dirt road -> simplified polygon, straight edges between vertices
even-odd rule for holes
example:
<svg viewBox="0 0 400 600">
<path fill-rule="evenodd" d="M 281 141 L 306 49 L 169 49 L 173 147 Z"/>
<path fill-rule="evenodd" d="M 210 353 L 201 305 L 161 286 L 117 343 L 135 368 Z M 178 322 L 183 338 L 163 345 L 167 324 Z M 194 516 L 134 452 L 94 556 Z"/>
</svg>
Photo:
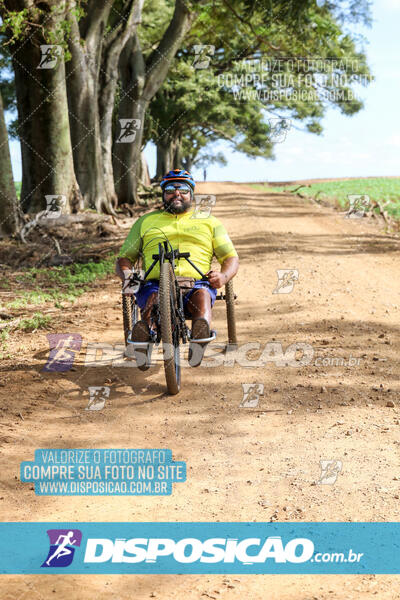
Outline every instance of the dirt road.
<svg viewBox="0 0 400 600">
<path fill-rule="evenodd" d="M 199 193 L 217 193 L 216 215 L 225 223 L 239 254 L 242 266 L 236 278 L 238 335 L 241 344 L 280 342 L 284 349 L 296 342 L 307 342 L 315 351 L 311 363 L 302 367 L 280 367 L 270 361 L 265 366 L 183 369 L 183 389 L 176 397 L 167 397 L 161 362 L 145 374 L 129 368 L 85 367 L 85 348 L 89 342 L 121 343 L 121 322 L 118 281 L 115 277 L 80 298 L 74 306 L 54 320 L 53 333 L 78 332 L 85 341 L 72 370 L 65 373 L 41 373 L 49 349 L 44 332 L 27 335 L 16 360 L 6 365 L 6 387 L 1 387 L 1 520 L 14 521 L 400 521 L 399 308 L 400 304 L 399 239 L 386 235 L 364 219 L 345 219 L 337 212 L 282 194 L 259 192 L 245 186 L 212 182 L 199 185 Z M 2 576 L 3 599 L 53 598 L 73 600 L 190 599 L 312 600 L 373 598 L 388 599 L 400 598 L 396 576 L 44 576 Z M 171 448 L 175 460 L 188 461 L 187 483 L 174 484 L 174 493 L 167 497 L 36 497 L 31 485 L 19 481 L 19 462 L 32 459 L 36 448 L 90 448 Z M 110 398 L 102 411 L 86 411 L 89 385 L 105 385 L 111 388 Z M 321 474 L 319 460 L 341 461 L 342 467 L 335 484 L 315 485 Z M 277 269 L 297 269 L 299 277 L 291 293 L 272 293 L 277 288 Z M 263 384 L 258 406 L 242 407 L 244 384 Z M 213 312 L 219 342 L 226 341 L 225 308 L 220 301 Z M 255 348 L 247 354 L 250 359 L 258 354 Z"/>
</svg>

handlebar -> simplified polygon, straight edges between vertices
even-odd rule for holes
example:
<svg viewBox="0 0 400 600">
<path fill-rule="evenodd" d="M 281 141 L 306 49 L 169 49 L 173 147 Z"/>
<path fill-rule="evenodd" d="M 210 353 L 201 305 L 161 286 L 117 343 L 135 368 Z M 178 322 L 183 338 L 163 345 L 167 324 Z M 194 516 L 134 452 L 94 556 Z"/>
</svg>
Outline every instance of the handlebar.
<svg viewBox="0 0 400 600">
<path fill-rule="evenodd" d="M 146 272 L 143 279 L 146 279 L 148 275 L 159 261 L 161 266 L 167 259 L 171 264 L 175 270 L 175 259 L 179 259 L 184 258 L 200 275 L 202 280 L 208 280 L 208 276 L 203 273 L 190 259 L 190 252 L 180 252 L 179 249 L 168 250 L 168 243 L 164 240 L 163 244 L 159 243 L 159 250 L 158 254 L 152 255 L 153 260 L 152 264 Z"/>
</svg>

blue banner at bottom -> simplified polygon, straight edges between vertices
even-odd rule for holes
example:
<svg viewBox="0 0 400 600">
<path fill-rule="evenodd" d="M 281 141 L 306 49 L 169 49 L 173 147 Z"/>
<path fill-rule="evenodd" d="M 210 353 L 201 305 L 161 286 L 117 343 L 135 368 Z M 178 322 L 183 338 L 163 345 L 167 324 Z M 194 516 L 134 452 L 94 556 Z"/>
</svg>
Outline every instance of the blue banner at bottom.
<svg viewBox="0 0 400 600">
<path fill-rule="evenodd" d="M 316 523 L 213 522 L 87 523 L 8 522 L 0 524 L 0 572 L 4 574 L 269 574 L 400 574 L 399 548 L 400 523 Z"/>
</svg>

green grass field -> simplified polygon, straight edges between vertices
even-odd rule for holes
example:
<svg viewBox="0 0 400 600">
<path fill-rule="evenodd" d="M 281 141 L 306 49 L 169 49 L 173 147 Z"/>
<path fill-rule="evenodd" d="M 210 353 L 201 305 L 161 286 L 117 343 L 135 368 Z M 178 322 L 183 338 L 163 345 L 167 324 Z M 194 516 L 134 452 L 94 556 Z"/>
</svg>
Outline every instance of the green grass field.
<svg viewBox="0 0 400 600">
<path fill-rule="evenodd" d="M 368 195 L 371 200 L 375 200 L 380 202 L 387 212 L 395 218 L 400 218 L 400 178 L 388 178 L 382 177 L 377 178 L 342 180 L 314 183 L 309 187 L 303 187 L 299 191 L 302 195 L 309 196 L 314 196 L 320 191 L 318 198 L 330 200 L 338 202 L 341 207 L 347 209 L 349 205 L 348 196 L 352 194 Z M 255 189 L 264 190 L 275 192 L 292 191 L 299 187 L 300 183 L 287 186 L 275 186 L 267 184 L 251 184 Z"/>
</svg>

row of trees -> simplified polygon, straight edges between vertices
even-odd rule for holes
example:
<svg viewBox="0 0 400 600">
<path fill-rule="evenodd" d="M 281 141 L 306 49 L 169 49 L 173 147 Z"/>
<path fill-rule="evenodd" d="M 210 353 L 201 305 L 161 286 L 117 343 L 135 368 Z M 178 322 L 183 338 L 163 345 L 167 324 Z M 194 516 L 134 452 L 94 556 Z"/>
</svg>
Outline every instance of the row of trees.
<svg viewBox="0 0 400 600">
<path fill-rule="evenodd" d="M 14 232 L 18 221 L 3 109 L 16 109 L 16 118 L 9 128 L 9 134 L 20 139 L 23 174 L 19 210 L 37 212 L 45 208 L 45 196 L 62 194 L 67 198 L 66 210 L 71 212 L 89 208 L 113 214 L 121 203 L 135 203 L 142 170 L 141 151 L 150 140 L 157 146 L 157 178 L 174 166 L 190 167 L 225 158 L 212 152 L 213 143 L 221 139 L 227 140 L 233 148 L 250 156 L 273 157 L 273 140 L 267 116 L 284 116 L 305 125 L 312 132 L 321 133 L 321 120 L 329 104 L 335 104 L 344 114 L 352 114 L 362 107 L 361 103 L 342 94 L 324 96 L 321 92 L 348 92 L 356 76 L 370 76 L 364 54 L 355 48 L 359 40 L 348 30 L 353 22 L 370 18 L 368 1 L 340 0 L 323 4 L 309 0 L 0 0 L 2 27 L 0 130 L 0 219 L 3 231 Z M 275 97 L 269 93 L 279 88 L 279 81 L 286 81 L 287 94 Z M 256 90 L 254 96 L 240 97 L 239 91 Z"/>
</svg>

